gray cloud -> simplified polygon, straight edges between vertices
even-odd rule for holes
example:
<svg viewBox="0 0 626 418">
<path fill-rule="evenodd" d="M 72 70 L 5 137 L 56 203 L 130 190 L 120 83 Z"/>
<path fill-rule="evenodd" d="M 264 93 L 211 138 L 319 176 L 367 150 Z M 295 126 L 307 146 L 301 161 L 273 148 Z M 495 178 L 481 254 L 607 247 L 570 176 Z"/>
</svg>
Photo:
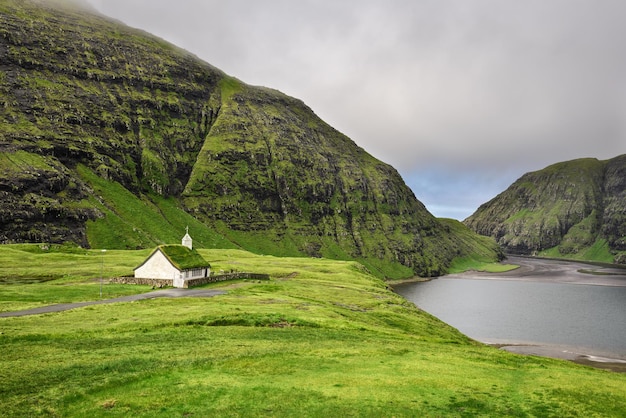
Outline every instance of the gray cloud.
<svg viewBox="0 0 626 418">
<path fill-rule="evenodd" d="M 194 0 L 89 0 L 100 12 L 163 37 L 247 83 L 273 87 L 305 101 L 321 117 L 377 157 L 397 168 L 417 195 L 436 216 L 466 217 L 486 200 L 496 195 L 523 173 L 560 161 L 583 157 L 609 158 L 626 152 L 626 26 L 621 21 L 626 11 L 626 3 L 619 0 L 446 0 L 314 0 L 216 1 Z"/>
</svg>

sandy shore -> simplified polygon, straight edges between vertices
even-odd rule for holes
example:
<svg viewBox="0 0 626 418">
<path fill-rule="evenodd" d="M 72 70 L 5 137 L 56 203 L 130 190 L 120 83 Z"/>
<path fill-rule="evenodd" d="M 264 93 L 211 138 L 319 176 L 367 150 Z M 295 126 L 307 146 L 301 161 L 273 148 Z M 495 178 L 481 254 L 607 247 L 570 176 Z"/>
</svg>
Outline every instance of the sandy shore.
<svg viewBox="0 0 626 418">
<path fill-rule="evenodd" d="M 571 361 L 580 364 L 622 373 L 626 373 L 626 358 L 610 353 L 599 353 L 586 348 L 552 344 L 498 340 L 493 339 L 488 341 L 480 341 L 486 344 L 492 346 L 517 354 L 530 355 L 560 359 Z"/>
<path fill-rule="evenodd" d="M 501 273 L 491 273 L 471 271 L 443 276 L 447 278 L 457 278 L 528 281 L 545 281 L 574 284 L 626 287 L 626 269 L 607 265 L 603 266 L 579 262 L 514 256 L 509 256 L 503 263 L 519 265 L 519 268 Z"/>
</svg>

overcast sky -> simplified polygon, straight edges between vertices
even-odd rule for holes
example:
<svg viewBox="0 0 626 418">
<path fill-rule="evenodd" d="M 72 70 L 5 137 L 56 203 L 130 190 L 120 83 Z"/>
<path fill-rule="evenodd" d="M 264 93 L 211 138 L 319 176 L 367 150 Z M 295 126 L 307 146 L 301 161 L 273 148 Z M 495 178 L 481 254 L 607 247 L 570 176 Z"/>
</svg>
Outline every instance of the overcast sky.
<svg viewBox="0 0 626 418">
<path fill-rule="evenodd" d="M 525 173 L 557 162 L 584 157 L 608 159 L 626 152 L 626 0 L 176 0 L 88 0 L 100 12 L 166 39 L 248 84 L 268 86 L 305 101 L 319 116 L 377 158 L 396 167 L 416 195 L 434 215 L 462 220 Z"/>
</svg>

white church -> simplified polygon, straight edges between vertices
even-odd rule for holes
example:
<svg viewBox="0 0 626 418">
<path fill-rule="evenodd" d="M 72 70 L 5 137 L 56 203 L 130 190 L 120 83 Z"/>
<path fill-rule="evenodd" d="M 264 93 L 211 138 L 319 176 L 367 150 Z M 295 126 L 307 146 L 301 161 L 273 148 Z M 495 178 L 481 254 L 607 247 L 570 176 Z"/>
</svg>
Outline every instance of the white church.
<svg viewBox="0 0 626 418">
<path fill-rule="evenodd" d="M 192 247 L 192 239 L 189 234 L 187 226 L 185 235 L 182 239 L 181 245 L 166 244 L 158 246 L 147 258 L 141 265 L 134 269 L 134 278 L 157 279 L 173 280 L 172 286 L 183 288 L 186 280 L 209 277 L 210 273 L 210 264 Z"/>
</svg>

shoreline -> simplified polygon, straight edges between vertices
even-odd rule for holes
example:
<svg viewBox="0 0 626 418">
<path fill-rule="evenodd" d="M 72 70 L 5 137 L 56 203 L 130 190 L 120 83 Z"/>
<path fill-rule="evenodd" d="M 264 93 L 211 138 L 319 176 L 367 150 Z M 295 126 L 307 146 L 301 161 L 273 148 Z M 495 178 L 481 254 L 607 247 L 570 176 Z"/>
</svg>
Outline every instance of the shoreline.
<svg viewBox="0 0 626 418">
<path fill-rule="evenodd" d="M 439 279 L 468 280 L 486 280 L 549 283 L 610 287 L 626 287 L 626 270 L 612 266 L 596 265 L 585 262 L 510 256 L 504 262 L 519 265 L 519 268 L 505 272 L 491 272 L 469 271 L 420 280 L 413 278 L 403 281 L 396 281 L 389 286 L 393 289 L 395 284 L 400 289 L 404 284 L 415 282 Z M 618 353 L 586 347 L 554 343 L 522 340 L 506 340 L 485 337 L 481 338 L 470 337 L 480 342 L 503 350 L 522 355 L 532 355 L 569 361 L 579 364 L 626 374 L 626 352 L 620 349 Z"/>
<path fill-rule="evenodd" d="M 538 278 L 519 276 L 521 277 L 507 277 L 496 275 L 499 273 L 488 273 L 464 272 L 432 278 L 424 281 L 439 279 L 448 279 L 461 280 L 465 279 L 480 280 L 516 281 L 523 282 L 552 283 L 559 283 L 577 285 L 595 286 L 616 287 L 626 287 L 626 280 L 611 280 L 611 276 L 599 276 L 586 273 L 580 273 L 595 277 L 588 277 L 571 280 L 556 277 L 552 278 Z M 414 282 L 410 280 L 405 283 Z M 419 282 L 417 279 L 415 282 Z M 401 282 L 403 285 L 405 282 Z"/>
<path fill-rule="evenodd" d="M 468 270 L 463 272 L 447 274 L 441 276 L 427 277 L 414 276 L 403 279 L 384 280 L 386 284 L 393 289 L 394 286 L 413 283 L 426 282 L 442 278 L 459 279 L 494 280 L 545 282 L 552 282 L 596 286 L 626 287 L 626 267 L 610 264 L 589 262 L 577 260 L 554 259 L 548 258 L 525 256 L 510 255 L 503 261 L 517 266 L 513 269 L 501 272 L 491 272 L 476 270 Z M 569 276 L 565 276 L 556 271 L 544 266 L 549 263 L 560 265 L 577 266 L 569 271 Z"/>
<path fill-rule="evenodd" d="M 547 282 L 581 285 L 600 286 L 626 287 L 626 269 L 612 267 L 600 266 L 578 261 L 571 261 L 509 256 L 505 261 L 520 266 L 516 269 L 498 273 L 494 273 L 475 271 L 469 271 L 441 276 L 437 278 L 462 279 L 493 280 Z"/>
<path fill-rule="evenodd" d="M 513 353 L 523 355 L 537 356 L 570 361 L 578 364 L 619 373 L 626 373 L 626 358 L 616 354 L 597 352 L 588 348 L 535 342 L 512 341 L 506 340 L 491 339 L 489 340 L 478 341 L 484 344 Z"/>
</svg>

